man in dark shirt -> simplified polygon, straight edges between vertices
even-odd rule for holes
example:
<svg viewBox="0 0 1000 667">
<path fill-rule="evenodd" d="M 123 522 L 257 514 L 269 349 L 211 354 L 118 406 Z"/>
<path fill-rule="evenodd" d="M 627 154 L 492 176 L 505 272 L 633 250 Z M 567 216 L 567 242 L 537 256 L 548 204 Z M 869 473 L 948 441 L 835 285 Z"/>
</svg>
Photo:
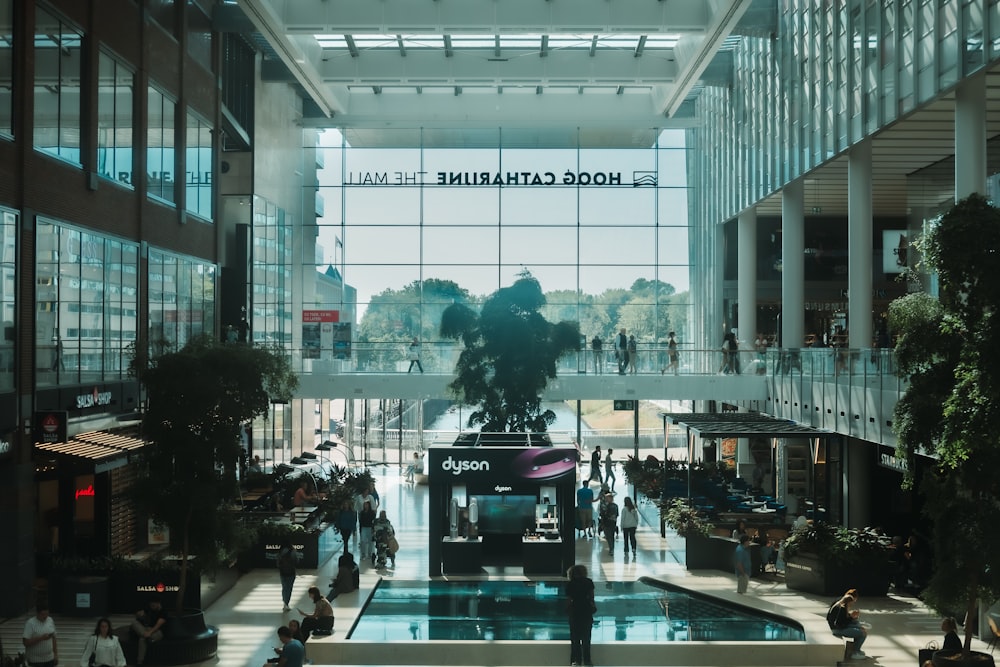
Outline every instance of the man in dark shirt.
<svg viewBox="0 0 1000 667">
<path fill-rule="evenodd" d="M 603 480 L 601 472 L 601 450 L 600 446 L 596 446 L 591 456 L 591 466 L 590 475 L 587 481 L 590 481 L 596 478 L 598 482 L 603 484 Z"/>
<path fill-rule="evenodd" d="M 163 633 L 162 629 L 166 622 L 166 615 L 158 598 L 151 598 L 144 609 L 139 611 L 130 626 L 133 633 L 138 637 L 137 656 L 137 665 L 143 665 L 149 642 L 155 642 L 163 639 Z"/>
</svg>

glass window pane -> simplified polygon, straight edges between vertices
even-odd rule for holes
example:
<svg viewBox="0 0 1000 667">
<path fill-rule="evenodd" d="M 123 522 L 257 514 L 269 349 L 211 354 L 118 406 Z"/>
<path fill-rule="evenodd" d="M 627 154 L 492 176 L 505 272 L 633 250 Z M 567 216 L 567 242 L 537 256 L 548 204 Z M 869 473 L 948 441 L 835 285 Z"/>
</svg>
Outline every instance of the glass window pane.
<svg viewBox="0 0 1000 667">
<path fill-rule="evenodd" d="M 501 261 L 505 264 L 522 264 L 528 267 L 541 264 L 560 264 L 577 265 L 577 227 L 522 227 L 504 226 L 501 235 Z M 543 284 L 543 289 L 549 290 L 549 286 Z"/>
<path fill-rule="evenodd" d="M 147 153 L 147 187 L 149 195 L 165 202 L 171 203 L 175 201 L 175 148 L 174 102 L 152 85 L 148 90 Z"/>
<path fill-rule="evenodd" d="M 185 209 L 205 220 L 212 220 L 212 195 L 213 191 L 212 174 L 213 156 L 211 130 L 208 124 L 195 114 L 187 113 L 185 149 L 186 170 L 185 187 L 186 198 Z"/>
<path fill-rule="evenodd" d="M 132 117 L 133 95 L 133 73 L 112 57 L 102 52 L 99 57 L 97 152 L 97 171 L 101 176 L 129 187 L 133 187 L 133 134 Z"/>
<path fill-rule="evenodd" d="M 12 109 L 13 69 L 13 0 L 0 0 L 0 134 L 13 136 L 13 113 Z"/>
<path fill-rule="evenodd" d="M 495 227 L 440 227 L 426 226 L 423 233 L 423 261 L 425 265 L 453 263 L 458 261 L 469 264 L 485 264 L 498 262 L 499 230 Z"/>
<path fill-rule="evenodd" d="M 38 149 L 77 165 L 81 164 L 80 143 L 81 34 L 69 25 L 43 9 L 37 8 L 34 44 L 35 69 L 34 92 L 34 146 Z"/>
<path fill-rule="evenodd" d="M 351 225 L 345 228 L 345 247 L 350 254 L 352 264 L 420 264 L 420 229 L 415 226 L 373 226 Z"/>
</svg>

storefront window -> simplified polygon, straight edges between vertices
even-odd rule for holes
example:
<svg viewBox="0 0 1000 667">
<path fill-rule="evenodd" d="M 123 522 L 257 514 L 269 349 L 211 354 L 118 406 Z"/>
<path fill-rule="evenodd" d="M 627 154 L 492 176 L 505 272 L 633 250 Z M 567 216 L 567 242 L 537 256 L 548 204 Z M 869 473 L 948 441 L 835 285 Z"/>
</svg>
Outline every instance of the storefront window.
<svg viewBox="0 0 1000 667">
<path fill-rule="evenodd" d="M 81 33 L 61 19 L 38 7 L 36 11 L 36 22 L 34 42 L 35 71 L 34 88 L 34 146 L 38 149 L 77 165 L 81 165 L 80 142 L 81 45 Z"/>
<path fill-rule="evenodd" d="M 185 149 L 186 167 L 185 185 L 186 189 L 186 211 L 207 220 L 212 220 L 212 193 L 213 189 L 212 176 L 212 147 L 211 126 L 195 114 L 188 112 L 187 117 Z"/>
<path fill-rule="evenodd" d="M 110 55 L 101 52 L 99 59 L 97 158 L 97 171 L 103 177 L 120 183 L 133 188 L 133 120 L 132 116 L 134 83 L 134 73 Z"/>
<path fill-rule="evenodd" d="M 181 347 L 195 336 L 214 333 L 215 329 L 216 266 L 197 259 L 152 249 L 148 252 L 149 314 L 149 351 L 154 355 Z"/>
<path fill-rule="evenodd" d="M 136 244 L 82 230 L 39 217 L 36 235 L 36 384 L 40 386 L 124 379 L 127 375 L 128 345 L 135 340 L 137 328 L 137 291 L 138 249 Z"/>
<path fill-rule="evenodd" d="M 0 135 L 13 136 L 12 98 L 13 86 L 13 0 L 0 0 Z"/>
<path fill-rule="evenodd" d="M 149 196 L 163 202 L 172 203 L 176 202 L 175 187 L 175 102 L 154 86 L 150 86 L 148 90 L 147 147 L 147 191 Z"/>
</svg>

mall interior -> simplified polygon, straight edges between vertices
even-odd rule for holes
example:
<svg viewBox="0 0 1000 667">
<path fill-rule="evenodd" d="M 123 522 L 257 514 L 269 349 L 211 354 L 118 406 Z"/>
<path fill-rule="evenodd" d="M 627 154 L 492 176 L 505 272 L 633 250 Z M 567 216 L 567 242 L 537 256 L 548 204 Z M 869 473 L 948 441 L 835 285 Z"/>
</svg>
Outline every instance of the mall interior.
<svg viewBox="0 0 1000 667">
<path fill-rule="evenodd" d="M 546 318 L 580 323 L 580 350 L 562 359 L 544 400 L 569 406 L 563 430 L 587 453 L 597 430 L 582 425 L 580 403 L 629 400 L 673 413 L 758 413 L 810 427 L 810 435 L 765 439 L 740 436 L 711 449 L 745 476 L 766 465 L 772 489 L 794 514 L 822 505 L 827 520 L 847 526 L 879 525 L 904 534 L 919 522 L 919 489 L 901 489 L 905 463 L 894 457 L 893 408 L 907 383 L 893 368 L 887 304 L 912 289 L 935 290 L 933 275 L 919 285 L 898 279 L 915 262 L 911 239 L 955 201 L 975 192 L 996 198 L 1000 163 L 1000 4 L 992 0 L 660 0 L 0 0 L 0 314 L 0 515 L 11 539 L 1 558 L 0 616 L 15 617 L 34 605 L 37 555 L 72 552 L 123 556 L 148 547 L 146 523 L 128 504 L 133 458 L 141 448 L 142 389 L 127 369 L 136 349 L 155 354 L 205 334 L 244 344 L 276 343 L 286 348 L 301 381 L 296 396 L 248 430 L 246 449 L 274 467 L 331 440 L 346 463 L 398 469 L 463 417 L 449 390 L 460 347 L 439 334 L 441 312 L 453 302 L 473 303 L 529 273 L 546 292 Z M 703 456 L 664 421 L 656 427 L 622 431 L 619 451 L 668 450 L 678 438 L 683 458 Z M 610 348 L 620 328 L 636 337 L 637 364 L 620 375 Z M 719 348 L 729 333 L 739 341 L 735 368 Z M 671 369 L 668 345 L 674 335 L 681 362 Z M 411 340 L 420 342 L 419 369 L 409 354 Z"/>
</svg>

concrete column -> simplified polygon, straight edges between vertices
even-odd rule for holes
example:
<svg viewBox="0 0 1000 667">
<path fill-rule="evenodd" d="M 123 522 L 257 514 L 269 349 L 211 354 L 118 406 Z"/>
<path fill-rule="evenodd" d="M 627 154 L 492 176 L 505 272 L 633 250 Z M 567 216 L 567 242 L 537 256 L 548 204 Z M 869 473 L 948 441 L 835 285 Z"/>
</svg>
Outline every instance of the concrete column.
<svg viewBox="0 0 1000 667">
<path fill-rule="evenodd" d="M 756 209 L 752 207 L 740 213 L 738 219 L 738 330 L 740 342 L 751 345 L 757 334 L 756 318 L 757 314 L 757 218 Z"/>
<path fill-rule="evenodd" d="M 955 197 L 956 201 L 964 198 L 973 193 L 985 194 L 986 186 L 986 99 L 984 74 L 981 72 L 962 81 L 956 89 L 955 116 Z"/>
<path fill-rule="evenodd" d="M 848 315 L 849 348 L 865 348 L 872 346 L 872 266 L 873 258 L 872 229 L 872 192 L 871 139 L 865 139 L 851 147 L 848 157 Z"/>
<path fill-rule="evenodd" d="M 802 179 L 787 183 L 782 190 L 782 274 L 781 347 L 796 349 L 803 347 L 804 337 L 804 199 Z"/>
</svg>

